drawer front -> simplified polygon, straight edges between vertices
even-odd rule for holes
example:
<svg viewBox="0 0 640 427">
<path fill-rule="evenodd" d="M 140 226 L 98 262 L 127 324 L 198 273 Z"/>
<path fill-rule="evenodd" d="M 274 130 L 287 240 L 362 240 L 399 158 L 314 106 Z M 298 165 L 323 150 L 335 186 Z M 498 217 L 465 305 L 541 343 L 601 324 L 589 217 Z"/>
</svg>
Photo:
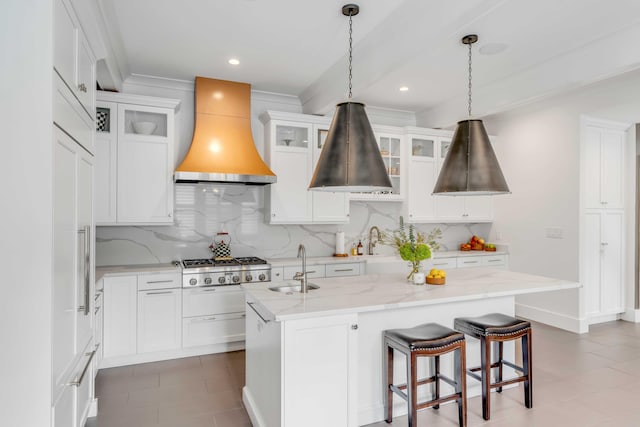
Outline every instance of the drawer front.
<svg viewBox="0 0 640 427">
<path fill-rule="evenodd" d="M 243 341 L 245 337 L 245 313 L 222 314 L 221 315 L 194 317 L 183 319 L 183 348 L 239 341 Z"/>
<path fill-rule="evenodd" d="M 93 123 L 76 98 L 66 86 L 59 76 L 54 76 L 55 83 L 54 104 L 54 122 L 77 142 L 90 152 L 93 153 L 93 131 L 94 133 Z"/>
<path fill-rule="evenodd" d="M 307 267 L 307 278 L 321 278 L 325 277 L 325 265 L 312 265 Z M 301 271 L 301 264 L 296 266 L 284 267 L 284 280 L 289 280 L 293 279 L 293 278 L 296 273 Z"/>
<path fill-rule="evenodd" d="M 501 267 L 506 265 L 506 256 L 504 255 L 494 255 L 492 256 L 487 256 L 483 257 L 483 266 L 496 267 Z"/>
<path fill-rule="evenodd" d="M 360 275 L 360 263 L 341 263 L 339 264 L 330 264 L 326 265 L 326 272 L 325 270 L 326 277 L 354 276 Z"/>
<path fill-rule="evenodd" d="M 181 275 L 177 272 L 173 272 L 169 273 L 156 273 L 142 274 L 138 275 L 137 286 L 138 291 L 160 289 L 181 288 Z"/>
<path fill-rule="evenodd" d="M 458 268 L 458 262 L 457 258 L 435 258 L 437 259 L 432 259 L 430 264 L 432 268 L 439 269 L 453 269 Z"/>
<path fill-rule="evenodd" d="M 483 256 L 466 256 L 464 257 L 459 257 L 457 260 L 457 268 L 479 267 L 483 265 Z"/>
<path fill-rule="evenodd" d="M 183 289 L 183 317 L 208 316 L 229 313 L 244 313 L 245 307 L 245 299 L 244 292 L 239 285 L 211 287 Z"/>
</svg>

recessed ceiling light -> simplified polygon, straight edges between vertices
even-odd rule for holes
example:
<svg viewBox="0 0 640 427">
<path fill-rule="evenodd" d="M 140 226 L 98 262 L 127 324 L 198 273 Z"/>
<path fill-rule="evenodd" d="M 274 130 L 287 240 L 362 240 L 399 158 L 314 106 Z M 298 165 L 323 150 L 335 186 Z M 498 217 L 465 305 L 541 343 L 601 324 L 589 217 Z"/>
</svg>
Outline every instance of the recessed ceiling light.
<svg viewBox="0 0 640 427">
<path fill-rule="evenodd" d="M 228 63 L 232 65 L 239 65 L 240 61 L 239 60 L 235 58 L 232 58 L 228 60 Z"/>
<path fill-rule="evenodd" d="M 405 92 L 409 90 L 410 89 L 406 86 L 402 86 L 398 89 L 402 92 Z"/>
<path fill-rule="evenodd" d="M 485 44 L 479 48 L 479 53 L 485 55 L 492 55 L 500 53 L 504 51 L 508 48 L 508 45 L 504 43 L 488 43 L 486 44 Z"/>
</svg>

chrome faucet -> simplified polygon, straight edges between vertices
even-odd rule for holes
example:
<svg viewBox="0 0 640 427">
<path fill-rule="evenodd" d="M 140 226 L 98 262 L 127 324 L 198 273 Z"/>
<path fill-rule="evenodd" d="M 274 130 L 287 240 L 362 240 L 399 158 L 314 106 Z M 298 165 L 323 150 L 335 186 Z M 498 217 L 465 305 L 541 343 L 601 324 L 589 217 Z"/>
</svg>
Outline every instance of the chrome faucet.
<svg viewBox="0 0 640 427">
<path fill-rule="evenodd" d="M 369 231 L 368 256 L 369 255 L 374 255 L 374 253 L 375 247 L 377 243 L 382 243 L 381 234 L 380 229 L 376 226 L 372 226 Z M 373 239 L 373 231 L 376 231 L 377 236 L 375 242 Z"/>
<path fill-rule="evenodd" d="M 300 293 L 307 293 L 308 291 L 307 277 L 306 266 L 306 251 L 304 245 L 300 243 L 298 250 L 297 257 L 302 259 L 302 272 L 298 272 L 294 275 L 293 280 L 300 280 L 301 286 Z"/>
</svg>

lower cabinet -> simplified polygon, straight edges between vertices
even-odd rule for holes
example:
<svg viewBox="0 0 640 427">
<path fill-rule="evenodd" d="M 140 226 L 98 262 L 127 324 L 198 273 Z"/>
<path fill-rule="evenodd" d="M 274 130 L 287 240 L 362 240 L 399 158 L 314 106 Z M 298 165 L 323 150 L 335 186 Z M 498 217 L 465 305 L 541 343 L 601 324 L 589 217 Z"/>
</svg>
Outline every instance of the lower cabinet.
<svg viewBox="0 0 640 427">
<path fill-rule="evenodd" d="M 260 313 L 260 307 L 248 300 L 247 310 L 246 365 L 246 383 L 244 395 L 245 405 L 255 425 L 292 427 L 357 426 L 357 406 L 356 402 L 358 361 L 358 346 L 357 315 L 353 314 L 277 322 Z"/>
<path fill-rule="evenodd" d="M 182 289 L 157 289 L 151 290 L 139 291 L 137 301 L 137 353 L 143 353 L 177 349 L 181 348 L 181 321 Z"/>
</svg>

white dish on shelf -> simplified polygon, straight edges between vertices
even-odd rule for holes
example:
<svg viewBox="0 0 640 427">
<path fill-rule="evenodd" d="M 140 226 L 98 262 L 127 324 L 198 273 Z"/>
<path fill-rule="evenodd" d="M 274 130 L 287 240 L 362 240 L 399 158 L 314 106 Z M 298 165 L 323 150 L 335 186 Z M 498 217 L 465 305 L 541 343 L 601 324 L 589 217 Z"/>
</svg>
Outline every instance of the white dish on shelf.
<svg viewBox="0 0 640 427">
<path fill-rule="evenodd" d="M 150 135 L 154 132 L 157 126 L 157 124 L 153 122 L 143 121 L 139 122 L 133 122 L 132 125 L 133 129 L 136 134 Z"/>
</svg>

